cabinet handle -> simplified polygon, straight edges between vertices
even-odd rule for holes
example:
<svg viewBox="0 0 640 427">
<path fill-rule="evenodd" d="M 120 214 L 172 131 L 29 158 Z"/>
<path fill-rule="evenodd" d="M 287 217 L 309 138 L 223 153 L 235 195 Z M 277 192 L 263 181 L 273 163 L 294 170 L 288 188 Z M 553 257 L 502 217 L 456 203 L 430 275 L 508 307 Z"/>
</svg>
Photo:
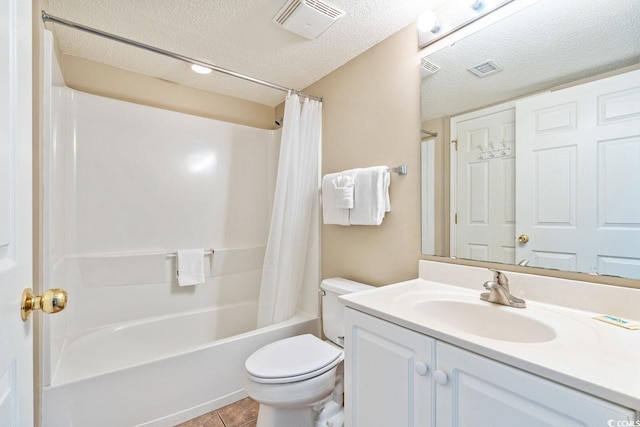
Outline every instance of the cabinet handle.
<svg viewBox="0 0 640 427">
<path fill-rule="evenodd" d="M 447 373 L 441 370 L 437 370 L 436 372 L 435 370 L 434 376 L 436 383 L 442 386 L 446 385 L 448 382 L 448 377 Z"/>
<path fill-rule="evenodd" d="M 428 367 L 425 363 L 419 362 L 418 361 L 415 365 L 415 371 L 418 375 L 423 376 L 427 375 L 428 371 Z"/>
</svg>

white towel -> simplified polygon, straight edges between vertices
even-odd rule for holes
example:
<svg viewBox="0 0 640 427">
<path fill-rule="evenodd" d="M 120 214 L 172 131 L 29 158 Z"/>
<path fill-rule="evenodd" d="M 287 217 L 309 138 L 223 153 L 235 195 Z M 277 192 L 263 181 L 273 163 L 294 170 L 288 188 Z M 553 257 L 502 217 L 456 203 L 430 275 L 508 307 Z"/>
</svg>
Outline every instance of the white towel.
<svg viewBox="0 0 640 427">
<path fill-rule="evenodd" d="M 390 173 L 388 168 L 386 168 L 386 173 L 384 173 L 384 177 L 383 190 L 385 198 L 385 212 L 389 212 L 391 211 L 390 202 L 389 192 L 390 182 Z"/>
<path fill-rule="evenodd" d="M 338 206 L 345 206 L 348 202 L 344 200 L 348 197 L 348 188 L 343 191 L 337 189 L 333 181 L 341 184 L 345 182 L 345 177 L 350 177 L 354 184 L 355 189 L 355 177 L 360 169 L 354 169 L 341 172 L 325 175 L 322 180 L 322 194 L 323 220 L 324 224 L 334 224 L 346 226 L 350 226 L 349 219 L 350 209 Z"/>
<path fill-rule="evenodd" d="M 384 166 L 379 166 L 361 169 L 355 177 L 354 202 L 354 206 L 350 213 L 350 225 L 380 225 L 385 215 L 385 212 L 390 211 L 390 207 L 388 191 L 390 180 L 388 167 Z"/>
<path fill-rule="evenodd" d="M 177 259 L 178 281 L 179 286 L 187 286 L 191 285 L 202 284 L 205 282 L 204 271 L 204 249 L 191 249 L 187 250 L 177 250 Z"/>
<path fill-rule="evenodd" d="M 336 193 L 336 207 L 343 209 L 349 209 L 353 208 L 354 200 L 354 179 L 347 174 L 340 174 L 336 177 L 332 181 L 333 186 Z"/>
</svg>

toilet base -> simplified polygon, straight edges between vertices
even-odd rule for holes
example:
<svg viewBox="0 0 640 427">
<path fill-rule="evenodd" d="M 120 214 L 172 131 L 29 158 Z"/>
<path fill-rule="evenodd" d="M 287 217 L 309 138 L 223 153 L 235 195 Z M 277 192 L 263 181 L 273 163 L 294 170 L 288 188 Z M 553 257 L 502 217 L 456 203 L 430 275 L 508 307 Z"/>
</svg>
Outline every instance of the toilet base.
<svg viewBox="0 0 640 427">
<path fill-rule="evenodd" d="M 341 405 L 334 401 L 329 401 L 322 410 L 317 416 L 315 420 L 314 427 L 344 427 L 344 409 Z"/>
<path fill-rule="evenodd" d="M 272 406 L 260 404 L 257 422 L 257 427 L 272 427 L 295 426 L 308 426 L 310 427 L 314 425 L 314 420 L 317 414 L 312 407 L 299 408 L 293 409 L 286 409 L 276 408 Z"/>
<path fill-rule="evenodd" d="M 260 405 L 257 422 L 257 427 L 282 427 L 286 426 L 307 427 L 344 427 L 344 409 L 334 401 L 329 401 L 321 411 L 316 410 L 312 407 L 293 409 L 287 409 L 277 408 L 267 405 Z"/>
</svg>

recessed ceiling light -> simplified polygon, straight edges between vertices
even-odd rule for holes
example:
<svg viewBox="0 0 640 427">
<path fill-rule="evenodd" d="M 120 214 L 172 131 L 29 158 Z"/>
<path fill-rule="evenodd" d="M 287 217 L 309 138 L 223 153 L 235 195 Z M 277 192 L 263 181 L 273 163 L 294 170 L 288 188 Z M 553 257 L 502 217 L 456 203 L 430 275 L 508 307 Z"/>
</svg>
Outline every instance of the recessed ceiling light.
<svg viewBox="0 0 640 427">
<path fill-rule="evenodd" d="M 195 72 L 201 74 L 209 74 L 213 71 L 210 68 L 202 66 L 195 64 L 191 64 L 191 69 Z"/>
</svg>

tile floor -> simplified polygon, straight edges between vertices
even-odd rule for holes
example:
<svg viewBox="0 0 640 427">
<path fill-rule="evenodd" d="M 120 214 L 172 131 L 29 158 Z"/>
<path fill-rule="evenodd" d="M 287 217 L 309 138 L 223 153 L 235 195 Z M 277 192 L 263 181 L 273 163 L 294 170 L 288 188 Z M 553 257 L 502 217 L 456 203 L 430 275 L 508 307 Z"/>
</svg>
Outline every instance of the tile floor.
<svg viewBox="0 0 640 427">
<path fill-rule="evenodd" d="M 229 405 L 178 425 L 177 427 L 255 427 L 257 420 L 259 404 L 250 398 L 246 398 Z"/>
</svg>

